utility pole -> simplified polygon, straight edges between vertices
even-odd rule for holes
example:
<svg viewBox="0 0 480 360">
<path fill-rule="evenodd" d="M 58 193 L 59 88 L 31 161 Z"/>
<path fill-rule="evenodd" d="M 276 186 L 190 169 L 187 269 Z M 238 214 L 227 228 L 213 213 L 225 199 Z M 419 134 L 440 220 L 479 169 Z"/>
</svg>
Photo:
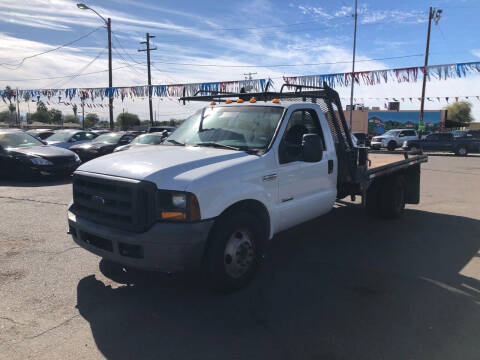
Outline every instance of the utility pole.
<svg viewBox="0 0 480 360">
<path fill-rule="evenodd" d="M 109 65 L 109 87 L 111 88 L 113 87 L 112 74 L 112 52 L 111 31 L 111 20 L 109 17 L 107 20 L 108 43 Z M 113 111 L 113 94 L 111 91 L 109 98 L 109 110 L 110 130 L 114 131 L 113 130 L 114 128 Z"/>
<path fill-rule="evenodd" d="M 146 49 L 140 49 L 138 50 L 139 52 L 146 51 L 147 55 L 148 80 L 148 89 L 149 109 L 150 123 L 152 127 L 153 125 L 153 117 L 152 98 L 151 77 L 150 55 L 150 51 L 155 50 L 157 50 L 157 48 L 150 48 L 150 40 L 151 38 L 155 38 L 155 36 L 151 35 L 148 33 L 146 33 L 146 41 L 142 42 L 139 43 L 142 44 L 146 44 Z"/>
<path fill-rule="evenodd" d="M 245 80 L 252 80 L 252 75 L 256 75 L 258 73 L 254 72 L 256 73 L 248 72 L 250 73 L 244 73 L 243 75 L 245 76 Z"/>
<path fill-rule="evenodd" d="M 423 79 L 422 89 L 421 104 L 419 120 L 419 139 L 421 138 L 421 134 L 424 129 L 424 104 L 425 100 L 426 84 L 428 72 L 429 49 L 430 47 L 431 24 L 433 19 L 434 19 L 437 26 L 442 13 L 442 9 L 436 9 L 430 6 L 429 11 L 429 15 L 426 46 Z"/>
<path fill-rule="evenodd" d="M 84 108 L 85 104 L 84 103 L 84 99 L 82 99 L 82 104 L 81 102 L 82 110 L 82 129 L 85 130 L 85 117 Z"/>
<path fill-rule="evenodd" d="M 16 90 L 16 101 L 17 115 L 16 113 L 17 117 L 17 124 L 18 126 L 22 125 L 20 123 L 20 108 L 19 104 L 18 87 Z"/>
<path fill-rule="evenodd" d="M 356 48 L 357 27 L 358 13 L 357 0 L 355 0 L 355 4 L 354 23 L 354 34 L 353 51 L 352 72 L 351 83 L 351 87 L 350 108 L 350 120 L 349 122 L 350 130 L 352 130 L 353 107 L 354 85 L 355 70 Z"/>
</svg>

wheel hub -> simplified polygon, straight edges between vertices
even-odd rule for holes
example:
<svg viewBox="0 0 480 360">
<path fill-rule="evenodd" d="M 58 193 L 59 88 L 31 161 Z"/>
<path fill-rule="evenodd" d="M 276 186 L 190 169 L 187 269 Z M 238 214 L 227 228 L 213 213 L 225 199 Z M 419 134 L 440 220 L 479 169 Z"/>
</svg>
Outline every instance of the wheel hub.
<svg viewBox="0 0 480 360">
<path fill-rule="evenodd" d="M 225 269 L 228 275 L 234 278 L 238 278 L 245 274 L 249 270 L 253 263 L 255 250 L 252 243 L 250 234 L 245 230 L 236 230 L 231 236 L 227 242 L 224 254 L 224 263 Z"/>
</svg>

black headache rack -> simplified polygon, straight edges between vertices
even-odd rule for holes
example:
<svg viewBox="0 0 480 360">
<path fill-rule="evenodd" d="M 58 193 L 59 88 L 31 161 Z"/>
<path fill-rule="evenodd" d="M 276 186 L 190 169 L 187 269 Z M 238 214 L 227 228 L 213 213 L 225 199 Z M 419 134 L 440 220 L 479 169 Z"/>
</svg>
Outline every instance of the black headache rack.
<svg viewBox="0 0 480 360">
<path fill-rule="evenodd" d="M 290 84 L 283 84 L 279 92 L 274 92 L 268 91 L 268 84 L 265 92 L 260 92 L 248 93 L 242 92 L 238 93 L 222 92 L 207 90 L 199 90 L 192 96 L 179 98 L 184 104 L 188 101 L 198 101 L 222 103 L 228 99 L 233 100 L 241 99 L 246 102 L 253 98 L 258 102 L 264 101 L 265 102 L 275 99 L 284 100 L 291 102 L 310 102 L 319 105 L 326 118 L 330 128 L 335 144 L 338 162 L 338 171 L 337 186 L 338 198 L 344 198 L 345 196 L 358 194 L 360 186 L 366 177 L 367 167 L 367 149 L 363 147 L 354 147 L 351 133 L 346 123 L 340 99 L 337 92 L 324 83 L 323 87 L 310 86 Z M 292 87 L 295 91 L 283 91 Z"/>
</svg>

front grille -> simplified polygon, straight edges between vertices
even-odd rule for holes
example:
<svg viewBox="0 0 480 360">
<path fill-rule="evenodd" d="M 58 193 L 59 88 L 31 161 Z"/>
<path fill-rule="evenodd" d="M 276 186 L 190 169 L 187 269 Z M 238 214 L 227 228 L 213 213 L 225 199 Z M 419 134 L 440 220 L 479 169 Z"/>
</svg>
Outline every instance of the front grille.
<svg viewBox="0 0 480 360">
<path fill-rule="evenodd" d="M 75 157 L 73 156 L 59 156 L 55 157 L 46 157 L 44 158 L 52 162 L 53 164 L 58 165 L 71 165 L 75 163 Z"/>
<path fill-rule="evenodd" d="M 87 219 L 99 224 L 105 225 L 119 229 L 136 232 L 146 231 L 153 223 L 155 219 L 155 196 L 156 188 L 153 183 L 104 176 L 100 177 L 80 174 L 75 174 L 73 180 L 73 205 L 72 210 L 76 215 Z"/>
</svg>

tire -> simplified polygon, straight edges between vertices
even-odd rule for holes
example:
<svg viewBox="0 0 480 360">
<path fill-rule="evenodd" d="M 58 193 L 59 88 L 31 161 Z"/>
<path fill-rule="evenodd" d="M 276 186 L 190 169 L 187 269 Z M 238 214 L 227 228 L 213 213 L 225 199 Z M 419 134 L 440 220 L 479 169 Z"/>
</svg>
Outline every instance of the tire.
<svg viewBox="0 0 480 360">
<path fill-rule="evenodd" d="M 215 291 L 224 292 L 230 292 L 246 286 L 252 279 L 259 265 L 261 254 L 261 250 L 264 239 L 261 223 L 258 218 L 251 214 L 244 211 L 238 211 L 223 216 L 219 219 L 210 236 L 204 266 L 205 276 L 208 286 Z"/>
<path fill-rule="evenodd" d="M 461 146 L 459 147 L 455 150 L 455 154 L 458 156 L 467 156 L 468 154 L 468 150 L 465 146 Z"/>
<path fill-rule="evenodd" d="M 385 219 L 393 219 L 398 217 L 403 214 L 406 202 L 406 188 L 405 181 L 403 176 L 393 176 L 388 179 L 383 183 L 380 194 L 379 207 L 380 212 L 380 216 Z"/>
<path fill-rule="evenodd" d="M 418 148 L 415 146 L 411 146 L 409 150 L 412 154 L 417 154 L 419 152 L 419 148 Z"/>
<path fill-rule="evenodd" d="M 381 184 L 377 183 L 373 183 L 367 190 L 366 197 L 366 201 L 365 203 L 367 215 L 374 218 L 378 218 L 380 214 L 380 196 Z"/>
<path fill-rule="evenodd" d="M 387 146 L 387 149 L 390 151 L 394 151 L 396 149 L 397 145 L 395 141 L 390 141 Z"/>
</svg>

